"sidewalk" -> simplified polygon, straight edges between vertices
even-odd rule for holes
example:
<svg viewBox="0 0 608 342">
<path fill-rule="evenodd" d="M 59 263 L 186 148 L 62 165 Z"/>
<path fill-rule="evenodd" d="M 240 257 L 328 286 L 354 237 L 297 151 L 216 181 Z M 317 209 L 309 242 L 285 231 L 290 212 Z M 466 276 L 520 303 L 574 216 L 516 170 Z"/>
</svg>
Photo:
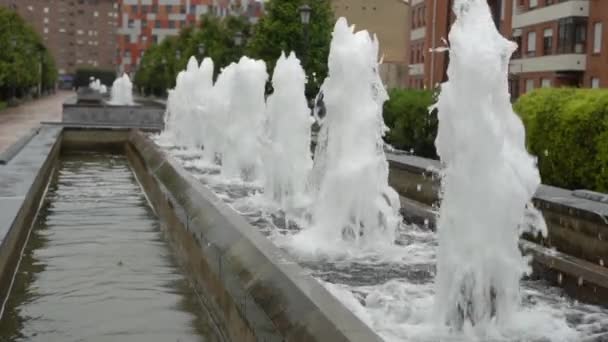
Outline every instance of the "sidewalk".
<svg viewBox="0 0 608 342">
<path fill-rule="evenodd" d="M 36 126 L 42 121 L 61 121 L 62 113 L 62 103 L 69 97 L 76 94 L 70 91 L 58 91 L 56 94 L 37 100 L 25 103 L 16 107 L 8 108 L 0 111 L 0 153 L 4 150 L 32 128 Z"/>
</svg>

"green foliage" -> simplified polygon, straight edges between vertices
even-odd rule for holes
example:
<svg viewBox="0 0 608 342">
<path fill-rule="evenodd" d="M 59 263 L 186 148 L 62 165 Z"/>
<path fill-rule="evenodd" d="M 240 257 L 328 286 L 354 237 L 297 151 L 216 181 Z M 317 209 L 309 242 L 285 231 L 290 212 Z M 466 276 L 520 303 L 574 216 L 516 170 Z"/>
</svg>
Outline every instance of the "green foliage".
<svg viewBox="0 0 608 342">
<path fill-rule="evenodd" d="M 429 107 L 434 103 L 433 92 L 425 90 L 399 89 L 394 89 L 389 92 L 390 99 L 384 105 L 384 109 L 383 114 L 385 123 L 390 129 L 386 137 L 387 142 L 400 149 L 408 150 L 413 150 L 414 154 L 420 156 L 430 158 L 437 158 L 434 143 L 437 132 L 437 115 L 436 111 L 429 112 Z"/>
<path fill-rule="evenodd" d="M 91 76 L 92 77 L 100 80 L 103 85 L 111 86 L 116 77 L 115 71 L 109 70 L 105 70 L 93 68 L 82 68 L 76 70 L 74 82 L 74 86 L 79 87 L 85 87 L 89 85 Z"/>
<path fill-rule="evenodd" d="M 7 103 L 2 101 L 0 101 L 0 111 L 6 108 L 7 108 Z"/>
<path fill-rule="evenodd" d="M 288 53 L 293 50 L 302 61 L 309 79 L 306 91 L 309 98 L 314 97 L 317 93 L 321 84 L 327 75 L 327 60 L 334 20 L 334 16 L 328 0 L 307 1 L 303 0 L 271 0 L 266 5 L 266 13 L 255 27 L 252 38 L 248 44 L 247 51 L 252 57 L 265 60 L 270 74 L 282 51 Z M 300 15 L 297 8 L 305 3 L 309 4 L 312 9 L 311 17 L 307 37 L 303 26 L 300 21 Z"/>
<path fill-rule="evenodd" d="M 583 188 L 606 192 L 608 188 L 608 90 L 562 88 L 560 89 L 540 89 L 520 97 L 513 108 L 521 117 L 527 131 L 527 143 L 529 151 L 538 157 L 538 164 L 543 183 L 571 189 Z"/>
<path fill-rule="evenodd" d="M 151 46 L 145 53 L 140 63 L 140 67 L 134 78 L 135 85 L 143 90 L 147 94 L 161 95 L 169 88 L 174 87 L 177 74 L 186 67 L 189 57 L 196 56 L 199 61 L 206 56 L 213 59 L 215 66 L 215 74 L 217 75 L 220 69 L 237 60 L 243 53 L 243 48 L 235 45 L 234 38 L 237 32 L 241 33 L 245 42 L 250 35 L 250 25 L 245 17 L 231 16 L 223 19 L 212 16 L 203 16 L 199 27 L 195 28 L 190 27 L 182 29 L 177 37 L 167 38 L 159 44 Z M 200 45 L 204 46 L 204 53 L 200 55 L 199 50 Z"/>
<path fill-rule="evenodd" d="M 42 82 L 43 88 L 51 88 L 57 80 L 57 71 L 52 57 L 32 27 L 26 24 L 24 20 L 13 11 L 0 6 L 0 46 L 7 48 L 0 49 L 0 98 L 8 98 L 15 94 L 24 93 Z"/>
</svg>

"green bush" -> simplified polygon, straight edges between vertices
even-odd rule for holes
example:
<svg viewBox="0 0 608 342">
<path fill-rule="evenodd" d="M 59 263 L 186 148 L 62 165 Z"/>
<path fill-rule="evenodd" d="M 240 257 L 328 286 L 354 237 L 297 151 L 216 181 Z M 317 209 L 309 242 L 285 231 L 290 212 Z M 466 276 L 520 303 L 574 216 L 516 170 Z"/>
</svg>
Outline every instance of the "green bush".
<svg viewBox="0 0 608 342">
<path fill-rule="evenodd" d="M 6 108 L 7 108 L 7 103 L 2 101 L 0 101 L 0 111 Z"/>
<path fill-rule="evenodd" d="M 429 112 L 429 108 L 435 101 L 433 97 L 433 92 L 425 90 L 395 89 L 389 92 L 390 99 L 384 105 L 384 110 L 383 114 L 385 123 L 390 129 L 385 138 L 387 142 L 397 148 L 407 150 L 412 150 L 415 155 L 430 158 L 437 158 L 434 142 L 437 132 L 437 118 L 436 111 Z"/>
<path fill-rule="evenodd" d="M 529 151 L 538 157 L 538 164 L 543 183 L 570 189 L 578 189 L 583 188 L 606 192 L 608 188 L 608 121 L 608 90 L 562 88 L 560 89 L 540 89 L 520 97 L 513 108 L 521 116 L 527 131 L 527 143 Z"/>
</svg>

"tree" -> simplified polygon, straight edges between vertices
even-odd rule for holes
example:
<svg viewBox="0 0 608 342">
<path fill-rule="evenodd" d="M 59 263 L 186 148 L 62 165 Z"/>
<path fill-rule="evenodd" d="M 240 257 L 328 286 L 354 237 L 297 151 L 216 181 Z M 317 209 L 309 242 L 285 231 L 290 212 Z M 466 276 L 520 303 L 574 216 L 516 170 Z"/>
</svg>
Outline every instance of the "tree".
<svg viewBox="0 0 608 342">
<path fill-rule="evenodd" d="M 23 19 L 13 11 L 0 7 L 0 46 L 8 48 L 0 49 L 0 98 L 9 98 L 15 95 L 24 94 L 30 89 L 42 83 L 43 88 L 51 88 L 57 80 L 57 71 L 52 57 L 33 28 L 25 23 Z"/>
<path fill-rule="evenodd" d="M 216 76 L 222 67 L 238 60 L 243 53 L 242 48 L 235 45 L 234 38 L 236 33 L 240 31 L 245 41 L 251 32 L 249 21 L 244 17 L 231 16 L 224 19 L 212 16 L 203 16 L 199 27 L 187 27 L 182 29 L 177 37 L 171 37 L 164 40 L 160 44 L 154 45 L 147 49 L 141 61 L 140 66 L 134 78 L 134 83 L 147 94 L 161 95 L 168 89 L 174 87 L 177 74 L 186 67 L 188 60 L 191 56 L 196 56 L 199 61 L 208 56 L 214 60 Z M 201 46 L 205 47 L 202 55 L 199 50 Z"/>
<path fill-rule="evenodd" d="M 252 57 L 262 59 L 266 62 L 270 73 L 274 68 L 275 63 L 282 51 L 288 52 L 294 51 L 299 58 L 305 61 L 304 67 L 308 76 L 307 93 L 308 98 L 314 97 L 327 74 L 327 60 L 334 20 L 334 16 L 328 0 L 307 1 L 303 0 L 271 0 L 266 6 L 266 13 L 254 28 L 253 35 L 249 42 L 247 51 Z M 300 20 L 299 7 L 307 2 L 312 8 L 310 23 L 308 29 L 308 39 L 306 39 L 303 25 Z"/>
</svg>

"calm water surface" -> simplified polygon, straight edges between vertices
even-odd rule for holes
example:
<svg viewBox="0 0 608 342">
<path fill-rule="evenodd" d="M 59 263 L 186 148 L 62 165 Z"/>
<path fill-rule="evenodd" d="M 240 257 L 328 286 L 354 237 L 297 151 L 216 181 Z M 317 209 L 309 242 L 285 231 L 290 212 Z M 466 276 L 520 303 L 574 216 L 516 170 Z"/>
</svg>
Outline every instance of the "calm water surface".
<svg viewBox="0 0 608 342">
<path fill-rule="evenodd" d="M 179 269 L 163 236 L 158 222 L 147 202 L 124 156 L 93 153 L 71 154 L 63 156 L 26 247 L 13 289 L 0 324 L 0 341 L 163 341 L 216 341 L 220 340 L 199 301 L 197 295 Z"/>
</svg>

